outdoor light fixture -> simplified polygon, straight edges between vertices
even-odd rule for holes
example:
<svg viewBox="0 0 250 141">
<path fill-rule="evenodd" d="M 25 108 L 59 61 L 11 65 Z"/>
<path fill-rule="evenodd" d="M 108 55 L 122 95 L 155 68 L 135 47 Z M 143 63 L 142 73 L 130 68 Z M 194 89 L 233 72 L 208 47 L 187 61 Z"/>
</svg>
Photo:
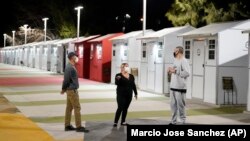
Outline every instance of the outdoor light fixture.
<svg viewBox="0 0 250 141">
<path fill-rule="evenodd" d="M 145 35 L 146 25 L 146 4 L 147 0 L 143 0 L 143 37 Z"/>
<path fill-rule="evenodd" d="M 81 6 L 79 6 L 74 9 L 77 10 L 77 39 L 79 39 L 79 35 L 80 25 L 80 10 L 84 8 Z"/>
<path fill-rule="evenodd" d="M 47 28 L 47 20 L 50 19 L 46 17 L 42 19 L 44 22 L 44 40 L 46 43 L 46 36 L 47 30 L 46 32 Z"/>
<path fill-rule="evenodd" d="M 3 35 L 4 37 L 4 48 L 6 45 L 6 36 L 8 35 L 4 33 Z"/>
<path fill-rule="evenodd" d="M 12 31 L 13 35 L 13 47 L 15 44 L 15 31 L 14 30 Z"/>
</svg>

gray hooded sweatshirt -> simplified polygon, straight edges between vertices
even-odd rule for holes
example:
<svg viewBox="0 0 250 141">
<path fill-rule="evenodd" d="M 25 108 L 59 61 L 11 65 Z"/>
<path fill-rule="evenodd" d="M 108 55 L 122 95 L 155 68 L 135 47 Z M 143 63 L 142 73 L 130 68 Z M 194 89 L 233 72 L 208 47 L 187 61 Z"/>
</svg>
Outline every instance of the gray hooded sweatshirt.
<svg viewBox="0 0 250 141">
<path fill-rule="evenodd" d="M 187 87 L 187 79 L 190 75 L 190 67 L 188 61 L 184 58 L 183 58 L 179 60 L 175 58 L 173 66 L 176 70 L 176 73 L 172 73 L 171 77 L 170 88 L 171 90 L 175 91 L 184 92 L 185 94 Z"/>
</svg>

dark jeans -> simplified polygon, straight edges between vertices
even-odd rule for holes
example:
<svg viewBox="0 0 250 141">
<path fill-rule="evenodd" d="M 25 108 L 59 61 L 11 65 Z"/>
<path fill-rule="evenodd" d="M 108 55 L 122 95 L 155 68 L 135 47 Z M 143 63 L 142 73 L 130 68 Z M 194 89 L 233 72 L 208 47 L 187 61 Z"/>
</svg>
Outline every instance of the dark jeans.
<svg viewBox="0 0 250 141">
<path fill-rule="evenodd" d="M 132 95 L 120 94 L 122 95 L 117 94 L 117 102 L 118 106 L 115 117 L 114 122 L 114 123 L 118 123 L 118 121 L 120 117 L 120 116 L 122 112 L 122 118 L 121 123 L 122 123 L 126 121 L 127 111 L 132 100 Z"/>
</svg>

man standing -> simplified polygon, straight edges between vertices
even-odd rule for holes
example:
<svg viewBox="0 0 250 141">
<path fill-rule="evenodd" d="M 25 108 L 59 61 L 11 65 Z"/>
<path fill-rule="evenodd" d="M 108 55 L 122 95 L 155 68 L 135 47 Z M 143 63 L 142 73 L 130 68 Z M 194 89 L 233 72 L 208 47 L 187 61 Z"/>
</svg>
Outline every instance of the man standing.
<svg viewBox="0 0 250 141">
<path fill-rule="evenodd" d="M 78 57 L 77 56 L 74 52 L 70 52 L 68 55 L 69 62 L 66 67 L 65 70 L 64 75 L 64 79 L 63 81 L 61 94 L 67 93 L 67 103 L 65 115 L 65 131 L 70 131 L 75 130 L 78 132 L 89 132 L 89 130 L 85 129 L 81 124 L 81 114 L 80 112 L 81 108 L 79 100 L 78 90 L 79 86 L 77 71 L 76 70 L 75 65 L 78 61 Z M 72 110 L 74 109 L 75 120 L 76 128 L 74 127 L 70 124 L 71 120 Z"/>
<path fill-rule="evenodd" d="M 187 89 L 187 78 L 189 77 L 190 73 L 190 69 L 188 61 L 184 58 L 183 51 L 184 53 L 183 47 L 179 46 L 175 48 L 174 53 L 174 62 L 173 67 L 169 67 L 167 72 L 171 74 L 170 90 L 170 94 L 172 117 L 170 124 L 176 124 L 177 122 L 177 116 L 179 112 L 181 123 L 181 124 L 185 124 L 186 117 L 185 110 L 185 96 Z"/>
</svg>

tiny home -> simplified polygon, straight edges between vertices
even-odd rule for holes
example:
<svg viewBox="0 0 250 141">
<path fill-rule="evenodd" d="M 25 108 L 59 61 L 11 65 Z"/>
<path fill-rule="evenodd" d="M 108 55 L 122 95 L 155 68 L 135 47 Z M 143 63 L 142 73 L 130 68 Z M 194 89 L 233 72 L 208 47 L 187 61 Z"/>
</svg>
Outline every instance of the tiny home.
<svg viewBox="0 0 250 141">
<path fill-rule="evenodd" d="M 182 38 L 176 37 L 179 35 L 189 31 L 194 30 L 194 27 L 187 25 L 189 26 L 176 27 L 166 28 L 153 33 L 151 33 L 137 39 L 142 40 L 141 61 L 140 68 L 140 72 L 139 85 L 140 89 L 156 93 L 160 93 L 161 94 L 165 93 L 169 93 L 169 84 L 167 72 L 167 68 L 171 66 L 172 66 L 174 60 L 173 53 L 175 47 L 180 46 L 181 46 L 183 41 Z"/>
<path fill-rule="evenodd" d="M 104 36 L 99 37 L 89 41 L 90 44 L 91 42 L 90 51 L 90 79 L 92 80 L 109 83 L 110 82 L 111 74 L 111 61 L 112 43 L 110 40 L 110 39 L 123 34 L 124 33 L 116 33 L 114 34 L 108 34 Z"/>
<path fill-rule="evenodd" d="M 141 75 L 137 72 L 140 72 L 140 68 L 141 50 L 141 41 L 139 40 L 137 40 L 137 38 L 143 36 L 143 31 L 133 31 L 129 33 L 127 33 L 125 34 L 111 39 L 112 43 L 112 56 L 111 79 L 111 83 L 115 83 L 115 75 L 118 73 L 120 73 L 120 67 L 122 63 L 128 63 L 130 68 L 131 68 L 131 72 L 134 76 L 136 85 L 138 85 L 138 76 Z M 144 33 L 148 34 L 153 32 L 152 30 L 148 30 Z"/>
<path fill-rule="evenodd" d="M 89 79 L 90 63 L 90 42 L 88 42 L 88 41 L 98 37 L 101 35 L 92 35 L 94 36 L 90 36 L 82 39 L 77 40 L 74 42 L 75 46 L 75 51 L 78 56 L 79 60 L 77 64 L 76 63 L 76 68 L 78 73 L 78 77 L 81 78 Z"/>
<path fill-rule="evenodd" d="M 183 34 L 181 36 L 184 40 L 185 56 L 190 60 L 192 68 L 192 85 L 191 89 L 192 93 L 188 97 L 196 98 L 208 103 L 217 104 L 246 104 L 247 95 L 247 84 L 248 80 L 246 78 L 248 77 L 247 66 L 248 68 L 247 52 L 245 48 L 245 44 L 248 40 L 248 35 L 241 32 L 250 26 L 250 20 L 246 20 L 244 21 L 240 21 L 220 23 L 214 23 Z"/>
<path fill-rule="evenodd" d="M 250 43 L 250 29 L 243 31 L 243 33 L 248 33 L 248 40 L 245 45 L 245 46 L 248 51 L 248 76 L 249 74 L 248 79 L 248 89 L 247 104 L 247 111 L 250 111 L 250 51 L 249 47 Z"/>
</svg>

